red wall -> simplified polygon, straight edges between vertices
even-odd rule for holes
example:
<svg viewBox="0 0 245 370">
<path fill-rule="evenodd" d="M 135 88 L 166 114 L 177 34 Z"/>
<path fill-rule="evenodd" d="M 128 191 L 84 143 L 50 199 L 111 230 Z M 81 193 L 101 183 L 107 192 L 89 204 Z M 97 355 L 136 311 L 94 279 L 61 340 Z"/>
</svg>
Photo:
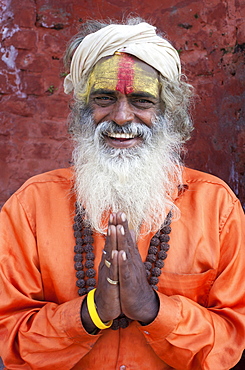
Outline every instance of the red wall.
<svg viewBox="0 0 245 370">
<path fill-rule="evenodd" d="M 180 52 L 184 67 L 184 71 L 196 88 L 197 96 L 193 113 L 196 129 L 188 145 L 189 151 L 186 161 L 190 166 L 216 175 L 226 180 L 245 205 L 244 174 L 245 155 L 244 146 L 244 92 L 242 88 L 244 81 L 243 59 L 244 41 L 244 26 L 242 26 L 242 0 L 208 0 L 204 1 L 180 0 L 79 0 L 1 0 L 3 16 L 2 29 L 3 42 L 1 48 L 0 69 L 1 118 L 0 135 L 0 165 L 1 169 L 0 190 L 0 203 L 4 202 L 28 177 L 41 172 L 69 164 L 71 148 L 66 132 L 69 97 L 62 92 L 63 74 L 62 57 L 66 43 L 79 28 L 81 22 L 89 17 L 102 19 L 109 16 L 118 19 L 132 11 L 156 24 L 169 38 Z"/>
</svg>

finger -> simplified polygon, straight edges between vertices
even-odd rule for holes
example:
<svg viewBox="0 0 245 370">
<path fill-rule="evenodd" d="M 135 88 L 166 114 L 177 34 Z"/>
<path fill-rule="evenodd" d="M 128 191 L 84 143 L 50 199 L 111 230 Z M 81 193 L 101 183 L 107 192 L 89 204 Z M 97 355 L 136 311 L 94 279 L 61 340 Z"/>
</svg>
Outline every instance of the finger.
<svg viewBox="0 0 245 370">
<path fill-rule="evenodd" d="M 121 312 L 118 278 L 118 255 L 117 257 L 118 252 L 116 249 L 112 254 L 109 268 L 103 263 L 99 271 L 97 288 L 95 294 L 95 300 L 99 316 L 104 323 L 108 321 L 116 318 Z M 114 284 L 109 282 L 108 277 L 112 282 L 116 282 Z"/>
<path fill-rule="evenodd" d="M 112 251 L 117 249 L 117 244 L 116 227 L 113 225 L 109 225 L 108 228 L 107 235 L 102 257 L 103 261 L 106 259 L 110 262 L 111 258 Z"/>
<path fill-rule="evenodd" d="M 111 259 L 111 264 L 109 269 L 108 267 L 108 272 L 107 276 L 113 281 L 117 281 L 119 280 L 118 275 L 118 251 L 113 249 Z"/>
<path fill-rule="evenodd" d="M 131 237 L 136 234 L 135 233 L 134 231 L 129 229 L 128 221 L 124 212 L 118 212 L 116 215 L 117 224 L 120 225 L 124 226 L 125 236 L 128 242 L 128 244 L 133 245 L 135 244 L 135 235 L 133 238 Z"/>
<path fill-rule="evenodd" d="M 131 284 L 130 267 L 130 261 L 127 257 L 126 252 L 123 250 L 122 250 L 118 252 L 118 273 L 120 284 L 123 290 L 126 288 L 127 289 L 128 284 Z"/>
<path fill-rule="evenodd" d="M 112 212 L 109 217 L 108 226 L 110 225 L 114 225 L 116 226 L 117 221 L 117 217 L 115 212 Z"/>
<path fill-rule="evenodd" d="M 136 253 L 138 256 L 138 251 L 136 245 L 134 234 L 132 231 L 132 233 L 129 231 L 127 222 L 125 220 L 124 225 L 117 225 L 116 229 L 117 233 L 117 245 L 118 251 L 124 251 L 126 254 L 126 258 L 131 259 Z"/>
<path fill-rule="evenodd" d="M 129 251 L 128 250 L 129 248 L 127 239 L 124 226 L 119 224 L 119 225 L 116 226 L 116 231 L 117 241 L 118 251 L 124 251 L 126 254 L 127 255 Z"/>
<path fill-rule="evenodd" d="M 136 234 L 134 230 L 130 230 L 131 240 L 132 238 L 133 243 L 136 247 L 137 248 L 136 238 Z"/>
</svg>

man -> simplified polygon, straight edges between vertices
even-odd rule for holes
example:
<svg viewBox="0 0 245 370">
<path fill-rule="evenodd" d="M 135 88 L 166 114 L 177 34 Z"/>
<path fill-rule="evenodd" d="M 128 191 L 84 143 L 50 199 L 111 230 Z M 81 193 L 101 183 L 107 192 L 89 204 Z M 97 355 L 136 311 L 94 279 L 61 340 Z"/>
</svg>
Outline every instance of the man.
<svg viewBox="0 0 245 370">
<path fill-rule="evenodd" d="M 244 216 L 239 202 L 227 185 L 215 177 L 182 167 L 180 156 L 183 144 L 189 138 L 192 126 L 187 110 L 192 87 L 181 81 L 181 68 L 177 51 L 148 24 L 131 20 L 127 25 L 88 23 L 88 27 L 71 41 L 65 57 L 71 69 L 65 81 L 65 92 L 74 91 L 74 104 L 71 116 L 71 130 L 75 143 L 73 168 L 58 170 L 32 178 L 18 190 L 4 206 L 1 217 L 1 293 L 0 312 L 1 354 L 7 369 L 228 369 L 237 363 L 244 347 L 245 325 L 245 310 L 243 269 L 245 257 L 244 248 Z"/>
</svg>

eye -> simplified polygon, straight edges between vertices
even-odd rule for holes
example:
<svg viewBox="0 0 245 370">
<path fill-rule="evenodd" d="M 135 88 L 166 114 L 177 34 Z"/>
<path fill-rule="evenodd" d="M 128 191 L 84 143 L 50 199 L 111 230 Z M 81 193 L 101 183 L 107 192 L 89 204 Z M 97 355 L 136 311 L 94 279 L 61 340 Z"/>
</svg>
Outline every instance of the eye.
<svg viewBox="0 0 245 370">
<path fill-rule="evenodd" d="M 132 100 L 132 104 L 138 108 L 143 109 L 149 109 L 155 106 L 156 104 L 156 102 L 152 100 L 143 98 L 133 98 Z"/>
<path fill-rule="evenodd" d="M 115 102 L 115 98 L 110 96 L 106 96 L 104 95 L 102 96 L 97 96 L 93 97 L 92 101 L 97 105 L 101 106 L 102 107 L 106 107 L 114 103 Z"/>
</svg>

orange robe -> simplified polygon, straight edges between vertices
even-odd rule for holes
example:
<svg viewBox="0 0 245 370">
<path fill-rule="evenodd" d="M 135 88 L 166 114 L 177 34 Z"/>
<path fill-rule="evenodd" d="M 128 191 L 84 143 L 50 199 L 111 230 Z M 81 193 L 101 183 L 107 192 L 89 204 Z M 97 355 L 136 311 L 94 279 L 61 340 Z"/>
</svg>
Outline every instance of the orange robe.
<svg viewBox="0 0 245 370">
<path fill-rule="evenodd" d="M 138 322 L 132 322 L 128 328 L 115 331 L 108 329 L 100 331 L 97 336 L 88 334 L 83 327 L 80 318 L 80 309 L 83 298 L 78 296 L 74 266 L 74 250 L 73 222 L 75 198 L 72 189 L 72 169 L 61 169 L 34 177 L 25 183 L 7 202 L 1 211 L 0 250 L 0 353 L 7 369 L 53 369 L 112 370 L 116 369 L 137 370 L 183 369 L 228 370 L 238 361 L 245 344 L 245 278 L 244 214 L 238 200 L 226 184 L 214 176 L 188 169 L 184 173 L 184 182 L 189 188 L 175 200 L 181 211 L 181 218 L 172 224 L 172 231 L 170 235 L 170 249 L 158 284 L 160 304 L 159 314 L 151 324 L 142 327 Z M 96 270 L 99 263 L 105 238 L 97 234 L 95 238 Z M 147 235 L 138 245 L 143 260 L 145 260 L 151 236 Z"/>
</svg>

